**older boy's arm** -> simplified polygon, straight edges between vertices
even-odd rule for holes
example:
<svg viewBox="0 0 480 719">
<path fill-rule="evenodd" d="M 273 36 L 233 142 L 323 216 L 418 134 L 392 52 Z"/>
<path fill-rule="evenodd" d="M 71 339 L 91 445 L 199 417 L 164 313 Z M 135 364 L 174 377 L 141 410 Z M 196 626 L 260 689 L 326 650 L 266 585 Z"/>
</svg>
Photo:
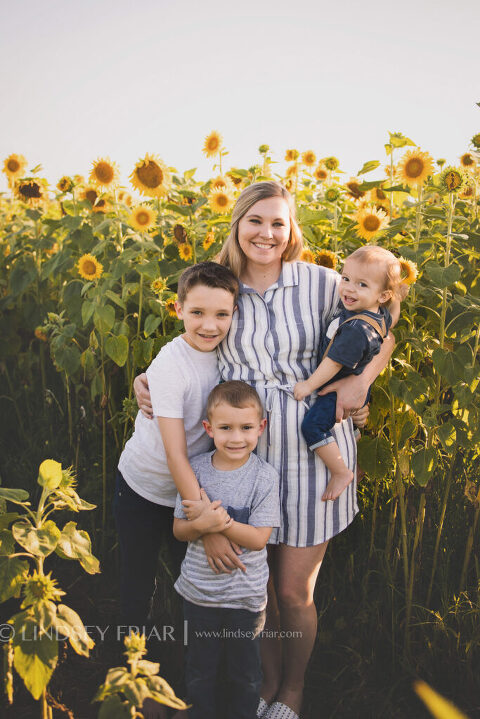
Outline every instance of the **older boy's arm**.
<svg viewBox="0 0 480 719">
<path fill-rule="evenodd" d="M 379 353 L 370 361 L 359 375 L 351 375 L 343 379 L 337 380 L 321 390 L 318 394 L 321 395 L 331 392 L 337 392 L 336 411 L 337 422 L 345 419 L 353 412 L 364 406 L 369 386 L 370 387 L 380 373 L 387 365 L 393 351 L 395 344 L 394 337 L 390 332 L 387 337 L 384 339 Z"/>
<path fill-rule="evenodd" d="M 174 517 L 173 534 L 180 541 L 195 541 L 206 534 L 218 532 L 233 524 L 233 519 L 230 518 L 224 508 L 220 506 L 220 499 L 213 502 L 209 502 L 202 514 L 195 520 L 190 520 Z"/>
<path fill-rule="evenodd" d="M 233 521 L 230 528 L 222 530 L 222 534 L 232 541 L 250 550 L 260 550 L 264 548 L 271 534 L 272 527 L 258 527 L 235 521 Z"/>
<path fill-rule="evenodd" d="M 183 419 L 179 418 L 156 417 L 158 422 L 166 455 L 167 462 L 169 469 L 178 491 L 183 499 L 200 500 L 200 488 L 196 477 L 192 469 L 188 458 L 185 432 Z"/>
</svg>

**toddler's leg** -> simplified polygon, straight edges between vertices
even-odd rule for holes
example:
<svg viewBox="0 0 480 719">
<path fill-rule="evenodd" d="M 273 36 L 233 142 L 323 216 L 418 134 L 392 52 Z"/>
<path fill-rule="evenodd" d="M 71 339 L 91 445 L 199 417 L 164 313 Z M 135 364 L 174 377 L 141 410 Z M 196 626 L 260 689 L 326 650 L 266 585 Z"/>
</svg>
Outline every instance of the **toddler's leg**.
<svg viewBox="0 0 480 719">
<path fill-rule="evenodd" d="M 316 448 L 315 453 L 319 456 L 330 471 L 331 477 L 326 489 L 322 497 L 322 501 L 334 500 L 340 495 L 353 480 L 353 473 L 346 465 L 340 453 L 337 443 L 333 441 Z"/>
</svg>

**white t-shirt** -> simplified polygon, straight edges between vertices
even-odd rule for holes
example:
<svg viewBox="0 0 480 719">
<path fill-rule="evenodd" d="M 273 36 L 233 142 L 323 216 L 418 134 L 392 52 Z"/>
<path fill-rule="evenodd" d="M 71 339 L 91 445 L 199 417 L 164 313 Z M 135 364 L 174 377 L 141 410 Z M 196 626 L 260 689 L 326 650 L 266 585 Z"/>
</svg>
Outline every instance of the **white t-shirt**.
<svg viewBox="0 0 480 719">
<path fill-rule="evenodd" d="M 168 468 L 165 451 L 156 417 L 182 418 L 184 422 L 188 454 L 189 458 L 208 451 L 211 447 L 211 441 L 202 426 L 208 395 L 220 379 L 216 351 L 202 352 L 193 348 L 181 337 L 177 337 L 162 348 L 146 372 L 152 401 L 154 420 L 149 420 L 139 411 L 136 418 L 134 433 L 126 444 L 119 461 L 119 469 L 128 485 L 138 494 L 147 500 L 174 508 L 177 490 Z"/>
</svg>

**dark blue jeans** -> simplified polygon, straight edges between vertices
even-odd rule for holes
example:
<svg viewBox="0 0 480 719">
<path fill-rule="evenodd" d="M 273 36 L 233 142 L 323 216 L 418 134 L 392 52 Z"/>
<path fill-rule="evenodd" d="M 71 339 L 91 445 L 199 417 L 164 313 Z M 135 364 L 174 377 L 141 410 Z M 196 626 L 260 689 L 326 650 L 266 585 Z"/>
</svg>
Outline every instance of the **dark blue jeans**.
<svg viewBox="0 0 480 719">
<path fill-rule="evenodd" d="M 260 636 L 265 620 L 265 611 L 255 613 L 247 610 L 199 606 L 184 600 L 184 616 L 187 634 L 186 683 L 188 700 L 193 706 L 187 711 L 191 719 L 255 719 L 259 700 L 262 677 L 260 654 Z M 227 712 L 220 717 L 217 707 L 217 675 L 222 659 L 225 664 L 228 686 L 227 692 L 228 700 Z"/>
<path fill-rule="evenodd" d="M 323 446 L 334 440 L 330 430 L 334 427 L 336 420 L 336 404 L 337 396 L 335 392 L 333 392 L 318 397 L 313 405 L 306 413 L 302 422 L 301 429 L 308 446 L 312 450 L 318 447 Z M 369 389 L 365 405 L 370 401 L 370 391 Z"/>
<path fill-rule="evenodd" d="M 166 546 L 170 561 L 170 575 L 166 581 L 175 582 L 180 573 L 180 566 L 186 553 L 187 543 L 179 542 L 173 535 L 173 508 L 151 502 L 143 498 L 130 488 L 119 471 L 117 471 L 116 484 L 113 506 L 120 548 L 120 599 L 122 622 L 130 626 L 142 627 L 146 625 L 156 584 L 155 580 L 160 549 Z"/>
</svg>

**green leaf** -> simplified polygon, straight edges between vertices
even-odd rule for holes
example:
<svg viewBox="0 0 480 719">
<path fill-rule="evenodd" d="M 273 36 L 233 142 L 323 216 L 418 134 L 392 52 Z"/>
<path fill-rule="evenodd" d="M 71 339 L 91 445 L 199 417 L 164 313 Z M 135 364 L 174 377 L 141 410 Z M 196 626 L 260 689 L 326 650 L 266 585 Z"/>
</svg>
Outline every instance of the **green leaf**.
<svg viewBox="0 0 480 719">
<path fill-rule="evenodd" d="M 363 436 L 358 445 L 358 463 L 367 474 L 373 479 L 384 477 L 393 465 L 393 457 L 390 445 L 383 436 L 377 436 L 373 438 Z"/>
<path fill-rule="evenodd" d="M 127 337 L 123 335 L 119 335 L 117 336 L 109 336 L 105 343 L 105 352 L 118 366 L 122 367 L 125 363 L 127 359 L 129 346 Z"/>
<path fill-rule="evenodd" d="M 82 315 L 82 322 L 85 327 L 92 316 L 95 309 L 95 303 L 87 300 L 83 302 L 81 311 Z"/>
<path fill-rule="evenodd" d="M 58 348 L 54 353 L 54 357 L 59 369 L 65 371 L 68 376 L 73 376 L 80 366 L 81 362 L 81 354 L 77 347 L 73 345 Z"/>
<path fill-rule="evenodd" d="M 416 144 L 410 139 L 399 132 L 395 133 L 389 133 L 390 139 L 390 144 L 392 148 L 400 148 L 406 146 L 415 146 Z"/>
<path fill-rule="evenodd" d="M 434 261 L 428 261 L 425 266 L 425 270 L 432 283 L 439 289 L 443 289 L 451 285 L 452 285 L 460 279 L 462 273 L 459 265 L 455 263 L 450 264 L 448 267 L 443 267 Z"/>
<path fill-rule="evenodd" d="M 51 554 L 55 549 L 58 543 L 61 532 L 52 520 L 47 520 L 44 524 L 41 529 L 37 529 L 27 522 L 23 521 L 19 521 L 12 525 L 11 531 L 15 539 L 22 547 L 35 556 L 40 557 L 45 557 Z"/>
<path fill-rule="evenodd" d="M 464 371 L 463 365 L 455 353 L 438 347 L 432 352 L 432 360 L 435 368 L 440 375 L 446 379 L 448 383 L 452 385 L 463 379 Z"/>
<path fill-rule="evenodd" d="M 102 703 L 99 710 L 98 719 L 130 719 L 132 715 L 129 708 L 129 704 L 121 700 L 119 696 L 115 695 L 107 697 Z M 95 700 L 99 700 L 96 697 Z"/>
<path fill-rule="evenodd" d="M 27 561 L 19 557 L 9 557 L 0 559 L 0 603 L 12 597 L 19 597 L 20 593 L 20 589 L 28 573 L 29 565 Z"/>
<path fill-rule="evenodd" d="M 115 319 L 115 312 L 114 308 L 110 305 L 96 307 L 94 314 L 94 324 L 96 328 L 101 334 L 105 334 L 112 329 Z"/>
<path fill-rule="evenodd" d="M 0 499 L 3 499 L 17 503 L 25 502 L 29 497 L 29 493 L 22 489 L 13 489 L 0 487 Z"/>
<path fill-rule="evenodd" d="M 18 512 L 0 513 L 0 530 L 8 528 L 9 524 L 16 519 L 21 516 Z"/>
<path fill-rule="evenodd" d="M 408 418 L 402 425 L 400 430 L 400 434 L 398 442 L 399 446 L 402 447 L 404 446 L 408 439 L 415 435 L 417 430 L 417 425 L 412 419 Z"/>
<path fill-rule="evenodd" d="M 426 448 L 419 450 L 412 455 L 411 460 L 412 473 L 416 481 L 421 487 L 425 487 L 434 471 L 438 461 L 437 452 L 435 448 Z"/>
<path fill-rule="evenodd" d="M 14 553 L 15 543 L 11 533 L 8 529 L 0 529 L 0 556 L 7 556 Z"/>
<path fill-rule="evenodd" d="M 150 676 L 158 674 L 160 666 L 159 663 L 153 662 L 146 660 L 139 660 L 137 663 L 137 668 L 140 673 Z"/>
<path fill-rule="evenodd" d="M 47 635 L 36 636 L 29 642 L 17 643 L 21 640 L 16 636 L 14 640 L 14 665 L 16 670 L 23 680 L 27 689 L 37 701 L 39 699 L 43 691 L 47 686 L 57 663 L 58 651 L 58 647 L 56 639 L 51 638 Z"/>
<path fill-rule="evenodd" d="M 439 438 L 444 448 L 447 452 L 451 453 L 456 450 L 457 444 L 457 435 L 455 426 L 451 422 L 447 422 L 439 427 L 438 426 L 437 433 Z"/>
<path fill-rule="evenodd" d="M 78 530 L 76 523 L 71 521 L 66 524 L 63 529 L 58 542 L 57 553 L 66 558 L 79 560 L 84 569 L 91 574 L 99 573 L 99 561 L 93 555 L 91 549 L 91 542 L 88 533 L 82 530 Z"/>
<path fill-rule="evenodd" d="M 77 613 L 69 607 L 63 604 L 59 604 L 57 608 L 57 613 L 54 622 L 57 632 L 68 638 L 72 647 L 76 653 L 89 657 L 89 650 L 94 647 L 94 642 L 90 637 L 87 632 L 82 621 Z"/>
<path fill-rule="evenodd" d="M 106 290 L 105 295 L 110 299 L 116 304 L 123 309 L 126 309 L 126 305 L 125 303 L 117 294 L 110 290 Z"/>
<path fill-rule="evenodd" d="M 362 168 L 358 171 L 357 176 L 360 175 L 367 173 L 374 170 L 375 169 L 380 165 L 380 162 L 375 160 L 376 161 L 369 161 L 365 162 Z"/>
<path fill-rule="evenodd" d="M 21 264 L 17 263 L 10 274 L 10 292 L 15 298 L 25 291 L 35 279 L 36 275 L 36 268 L 29 263 L 23 263 Z"/>
<path fill-rule="evenodd" d="M 146 317 L 144 328 L 144 332 L 146 338 L 153 333 L 161 323 L 161 317 L 157 317 L 151 314 Z"/>
</svg>

